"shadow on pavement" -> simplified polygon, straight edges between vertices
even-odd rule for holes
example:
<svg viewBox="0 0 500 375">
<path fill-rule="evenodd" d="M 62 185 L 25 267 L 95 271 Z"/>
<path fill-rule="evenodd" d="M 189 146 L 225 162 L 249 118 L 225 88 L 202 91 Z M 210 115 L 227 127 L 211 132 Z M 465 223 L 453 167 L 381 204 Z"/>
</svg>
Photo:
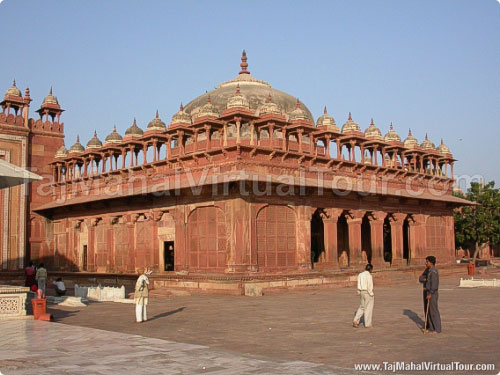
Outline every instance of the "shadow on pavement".
<svg viewBox="0 0 500 375">
<path fill-rule="evenodd" d="M 416 313 L 411 310 L 407 309 L 404 309 L 403 311 L 403 315 L 408 316 L 421 330 L 424 326 L 424 322 Z"/>
<path fill-rule="evenodd" d="M 157 315 L 149 319 L 148 320 L 148 321 L 152 321 L 158 319 L 172 315 L 182 311 L 186 308 L 185 307 L 181 307 L 175 310 L 165 312 Z"/>
</svg>

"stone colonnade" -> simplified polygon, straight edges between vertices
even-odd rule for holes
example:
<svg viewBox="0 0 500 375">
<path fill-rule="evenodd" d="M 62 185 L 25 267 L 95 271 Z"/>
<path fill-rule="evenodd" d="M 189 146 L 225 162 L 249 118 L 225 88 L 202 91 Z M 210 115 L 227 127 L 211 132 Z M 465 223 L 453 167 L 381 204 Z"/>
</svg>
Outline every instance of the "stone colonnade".
<svg viewBox="0 0 500 375">
<path fill-rule="evenodd" d="M 32 255 L 55 259 L 51 267 L 65 269 L 72 265 L 72 270 L 109 273 L 120 272 L 134 272 L 137 267 L 152 266 L 161 273 L 166 270 L 165 247 L 167 243 L 174 246 L 174 270 L 179 271 L 220 273 L 306 271 L 317 265 L 332 270 L 349 267 L 359 270 L 370 260 L 377 268 L 388 266 L 399 267 L 409 264 L 421 264 L 426 255 L 436 255 L 441 264 L 454 260 L 453 218 L 450 213 L 432 214 L 422 214 L 338 208 L 319 208 L 308 205 L 285 205 L 251 202 L 237 197 L 219 202 L 202 202 L 139 212 L 110 213 L 102 216 L 54 220 L 50 231 L 43 233 L 36 225 L 31 229 L 35 237 L 46 238 L 45 251 L 36 252 L 32 246 Z M 321 261 L 316 265 L 311 259 L 313 215 L 320 212 L 322 227 L 321 234 L 323 243 Z M 386 259 L 389 245 L 390 259 Z"/>
</svg>

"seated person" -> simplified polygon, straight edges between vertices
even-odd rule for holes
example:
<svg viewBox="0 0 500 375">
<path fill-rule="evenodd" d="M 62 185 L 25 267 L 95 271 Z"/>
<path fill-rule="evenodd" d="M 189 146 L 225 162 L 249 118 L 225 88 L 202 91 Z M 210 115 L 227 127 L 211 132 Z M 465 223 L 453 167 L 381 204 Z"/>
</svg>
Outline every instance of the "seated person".
<svg viewBox="0 0 500 375">
<path fill-rule="evenodd" d="M 57 296 L 64 296 L 66 292 L 66 289 L 61 277 L 60 277 L 55 281 L 53 283 Z"/>
</svg>

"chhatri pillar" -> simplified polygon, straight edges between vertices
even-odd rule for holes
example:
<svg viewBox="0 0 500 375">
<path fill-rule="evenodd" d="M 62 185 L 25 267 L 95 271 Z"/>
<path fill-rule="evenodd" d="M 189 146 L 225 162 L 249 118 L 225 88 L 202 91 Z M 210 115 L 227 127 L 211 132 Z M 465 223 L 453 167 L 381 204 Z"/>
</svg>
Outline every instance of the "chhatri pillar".
<svg viewBox="0 0 500 375">
<path fill-rule="evenodd" d="M 385 217 L 387 216 L 387 213 L 383 211 L 372 211 L 368 217 L 370 226 L 371 244 L 372 255 L 371 262 L 375 267 L 381 267 L 386 265 L 384 258 L 384 246 L 383 229 Z"/>
<path fill-rule="evenodd" d="M 338 259 L 339 256 L 338 251 L 338 241 L 337 228 L 338 220 L 343 211 L 343 209 L 336 208 L 324 209 L 325 213 L 322 216 L 323 223 L 324 229 L 324 243 L 326 255 L 326 265 L 331 266 L 334 268 L 339 268 L 339 264 Z"/>
<path fill-rule="evenodd" d="M 403 265 L 403 251 L 404 247 L 403 232 L 403 227 L 404 221 L 407 215 L 403 213 L 393 213 L 389 218 L 391 229 L 392 258 L 391 266 L 399 266 Z"/>
<path fill-rule="evenodd" d="M 364 262 L 362 256 L 362 241 L 361 232 L 362 220 L 364 216 L 366 211 L 360 210 L 350 210 L 346 216 L 348 227 L 349 249 L 349 259 L 350 257 L 349 266 L 354 266 L 354 267 L 363 265 Z"/>
</svg>

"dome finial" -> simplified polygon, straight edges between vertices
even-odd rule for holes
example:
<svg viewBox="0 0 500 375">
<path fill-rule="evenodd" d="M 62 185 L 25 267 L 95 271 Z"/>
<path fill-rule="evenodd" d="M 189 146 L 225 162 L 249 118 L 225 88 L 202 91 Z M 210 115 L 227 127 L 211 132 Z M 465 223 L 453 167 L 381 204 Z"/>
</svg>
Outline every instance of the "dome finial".
<svg viewBox="0 0 500 375">
<path fill-rule="evenodd" d="M 16 87 L 16 82 L 14 78 L 13 83 L 13 87 Z"/>
<path fill-rule="evenodd" d="M 409 130 L 408 136 L 412 136 L 411 127 Z"/>
<path fill-rule="evenodd" d="M 181 113 L 184 109 L 182 102 L 181 101 L 180 107 L 180 111 Z"/>
<path fill-rule="evenodd" d="M 76 139 L 76 143 L 80 143 L 79 135 L 77 135 Z"/>
<path fill-rule="evenodd" d="M 393 130 L 393 125 L 391 120 L 390 126 L 390 130 Z"/>
<path fill-rule="evenodd" d="M 371 118 L 371 123 L 369 124 L 374 126 L 374 122 L 373 118 Z"/>
<path fill-rule="evenodd" d="M 349 112 L 348 121 L 352 121 L 352 117 L 351 112 Z"/>
<path fill-rule="evenodd" d="M 441 138 L 441 145 L 445 144 L 444 143 L 443 138 Z"/>
<path fill-rule="evenodd" d="M 156 118 L 158 119 L 159 118 L 159 114 L 157 109 L 156 114 Z"/>
<path fill-rule="evenodd" d="M 94 138 L 97 138 L 97 133 L 95 129 L 94 134 Z"/>
<path fill-rule="evenodd" d="M 116 125 L 114 125 L 114 127 L 113 131 L 116 132 L 117 130 L 116 129 Z"/>
<path fill-rule="evenodd" d="M 296 109 L 300 109 L 301 108 L 300 103 L 300 101 L 297 97 L 296 102 Z"/>
<path fill-rule="evenodd" d="M 241 65 L 240 63 L 241 71 L 240 70 L 239 74 L 250 74 L 249 70 L 248 72 L 247 69 L 248 65 L 247 61 L 246 52 L 247 51 L 243 50 L 241 60 Z"/>
<path fill-rule="evenodd" d="M 428 140 L 428 134 L 426 132 L 425 139 L 426 140 Z"/>
<path fill-rule="evenodd" d="M 134 116 L 133 126 L 137 126 L 136 122 L 136 118 Z"/>
<path fill-rule="evenodd" d="M 50 95 L 52 96 L 53 95 L 52 92 L 52 86 L 51 86 L 49 94 Z"/>
<path fill-rule="evenodd" d="M 327 113 L 327 108 L 325 105 L 324 110 L 324 115 L 328 114 Z"/>
</svg>

